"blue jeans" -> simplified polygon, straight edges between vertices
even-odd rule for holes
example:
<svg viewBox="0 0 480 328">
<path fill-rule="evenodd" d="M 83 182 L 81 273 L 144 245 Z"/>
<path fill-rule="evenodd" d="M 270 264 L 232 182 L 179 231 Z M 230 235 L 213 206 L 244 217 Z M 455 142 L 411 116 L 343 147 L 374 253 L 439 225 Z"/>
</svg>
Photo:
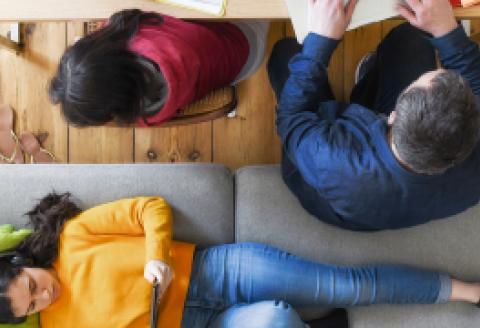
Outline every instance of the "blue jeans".
<svg viewBox="0 0 480 328">
<path fill-rule="evenodd" d="M 213 247 L 195 252 L 189 289 L 186 300 L 182 324 L 183 328 L 224 327 L 234 327 L 228 320 L 238 320 L 237 312 L 245 320 L 253 322 L 264 322 L 267 315 L 261 311 L 247 311 L 241 315 L 245 305 L 265 301 L 283 301 L 295 308 L 330 307 L 341 307 L 377 304 L 426 304 L 447 302 L 451 292 L 451 278 L 438 272 L 433 272 L 402 266 L 384 265 L 360 267 L 343 267 L 311 262 L 266 245 L 250 243 L 240 243 Z M 263 327 L 283 327 L 266 322 Z M 280 324 L 277 317 L 273 316 L 274 324 Z M 283 316 L 288 320 L 292 320 L 292 316 Z M 285 327 L 298 327 L 293 324 Z"/>
</svg>

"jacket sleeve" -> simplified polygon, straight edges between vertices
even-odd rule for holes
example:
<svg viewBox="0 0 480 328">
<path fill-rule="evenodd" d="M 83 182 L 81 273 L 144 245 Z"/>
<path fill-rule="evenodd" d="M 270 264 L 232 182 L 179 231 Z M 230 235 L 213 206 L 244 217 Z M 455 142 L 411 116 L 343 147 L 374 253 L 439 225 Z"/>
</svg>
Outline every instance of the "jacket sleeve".
<svg viewBox="0 0 480 328">
<path fill-rule="evenodd" d="M 464 77 L 469 83 L 475 95 L 480 97 L 480 53 L 478 45 L 468 38 L 462 26 L 459 25 L 457 28 L 446 35 L 439 38 L 435 38 L 431 39 L 431 42 L 438 51 L 441 62 L 444 68 L 454 70 Z"/>
<path fill-rule="evenodd" d="M 137 236 L 145 236 L 146 248 L 146 261 L 153 260 L 160 260 L 170 264 L 169 256 L 172 239 L 172 213 L 170 207 L 164 199 L 157 197 L 139 197 L 137 198 L 119 200 L 94 207 L 83 212 L 74 219 L 73 226 L 70 226 L 69 233 L 94 235 L 114 235 Z"/>
<path fill-rule="evenodd" d="M 313 186 L 318 187 L 318 181 L 315 176 L 318 172 L 317 159 L 329 157 L 329 153 L 336 152 L 337 147 L 351 139 L 351 135 L 341 122 L 342 108 L 339 103 L 322 103 L 321 99 L 327 98 L 321 93 L 328 81 L 327 68 L 332 54 L 338 44 L 338 40 L 330 39 L 310 32 L 305 40 L 302 52 L 293 57 L 289 64 L 290 75 L 284 85 L 277 109 L 277 131 L 281 139 L 285 154 L 300 170 L 304 178 Z"/>
</svg>

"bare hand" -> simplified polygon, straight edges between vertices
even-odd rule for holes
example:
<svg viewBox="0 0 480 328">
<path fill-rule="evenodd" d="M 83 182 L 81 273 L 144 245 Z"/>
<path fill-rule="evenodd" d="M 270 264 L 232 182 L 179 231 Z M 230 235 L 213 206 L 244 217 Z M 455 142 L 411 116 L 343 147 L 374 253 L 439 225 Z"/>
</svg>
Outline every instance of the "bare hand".
<svg viewBox="0 0 480 328">
<path fill-rule="evenodd" d="M 344 0 L 308 0 L 309 13 L 308 17 L 309 25 L 309 31 L 329 38 L 338 40 L 342 38 L 350 22 L 356 5 L 358 0 L 350 0 L 347 5 L 344 4 Z"/>
<path fill-rule="evenodd" d="M 453 10 L 449 0 L 405 0 L 405 3 L 399 4 L 397 8 L 400 15 L 410 22 L 410 24 L 422 30 L 431 34 L 437 38 L 445 35 L 457 28 L 458 24 L 455 18 Z"/>
<path fill-rule="evenodd" d="M 173 278 L 173 272 L 169 265 L 168 265 L 162 261 L 156 260 L 150 260 L 146 265 L 144 271 L 144 276 L 152 285 L 155 280 L 159 287 L 158 299 L 160 300 L 170 284 Z"/>
</svg>

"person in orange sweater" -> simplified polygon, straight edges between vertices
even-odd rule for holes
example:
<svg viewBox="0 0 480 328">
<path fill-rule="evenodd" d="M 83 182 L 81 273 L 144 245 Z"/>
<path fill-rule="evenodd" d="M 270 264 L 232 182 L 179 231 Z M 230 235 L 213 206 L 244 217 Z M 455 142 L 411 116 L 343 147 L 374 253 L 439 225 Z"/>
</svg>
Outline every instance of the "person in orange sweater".
<svg viewBox="0 0 480 328">
<path fill-rule="evenodd" d="M 461 282 L 441 273 L 400 266 L 389 265 L 358 267 L 340 267 L 307 261 L 266 245 L 249 243 L 224 245 L 195 250 L 194 244 L 172 241 L 172 212 L 165 200 L 157 197 L 141 197 L 116 201 L 82 211 L 71 201 L 68 194 L 49 194 L 28 213 L 35 232 L 13 252 L 0 256 L 0 322 L 16 323 L 24 320 L 26 315 L 40 312 L 41 328 L 66 327 L 111 327 L 148 328 L 152 282 L 156 280 L 160 286 L 158 327 L 172 328 L 179 327 L 252 327 L 281 327 L 298 328 L 306 326 L 292 308 L 331 307 L 388 303 L 443 303 L 449 301 L 463 301 L 478 303 L 480 296 L 480 284 Z M 274 316 L 268 307 L 277 309 Z"/>
</svg>

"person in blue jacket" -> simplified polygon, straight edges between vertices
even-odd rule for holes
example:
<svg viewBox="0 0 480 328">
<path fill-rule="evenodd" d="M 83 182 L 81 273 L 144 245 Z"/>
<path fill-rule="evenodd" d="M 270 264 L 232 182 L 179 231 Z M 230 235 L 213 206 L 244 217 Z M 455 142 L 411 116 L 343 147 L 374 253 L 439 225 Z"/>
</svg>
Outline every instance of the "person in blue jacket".
<svg viewBox="0 0 480 328">
<path fill-rule="evenodd" d="M 335 100 L 329 85 L 327 73 L 329 62 L 347 27 L 358 0 L 351 0 L 345 7 L 342 0 L 309 0 L 309 32 L 301 47 L 294 39 L 282 39 L 275 46 L 268 64 L 270 80 L 278 98 L 277 130 L 283 144 L 282 174 L 287 185 L 298 198 L 305 209 L 323 221 L 348 229 L 366 231 L 407 227 L 454 215 L 478 203 L 480 196 L 480 148 L 479 144 L 480 116 L 477 97 L 480 93 L 480 53 L 477 45 L 471 41 L 456 20 L 448 0 L 407 0 L 398 6 L 399 13 L 408 21 L 392 30 L 379 46 L 376 52 L 364 57 L 357 70 L 357 81 L 348 104 Z M 439 56 L 442 68 L 437 68 L 436 50 Z"/>
</svg>

